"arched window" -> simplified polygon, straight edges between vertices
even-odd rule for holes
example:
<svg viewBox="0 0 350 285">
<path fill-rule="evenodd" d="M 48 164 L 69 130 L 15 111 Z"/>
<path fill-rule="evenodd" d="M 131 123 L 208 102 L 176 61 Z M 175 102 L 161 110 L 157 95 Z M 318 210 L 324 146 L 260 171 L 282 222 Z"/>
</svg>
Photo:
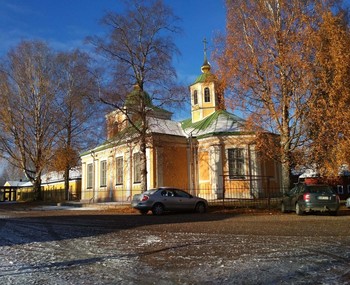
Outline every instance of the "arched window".
<svg viewBox="0 0 350 285">
<path fill-rule="evenodd" d="M 198 99 L 197 90 L 194 90 L 193 97 L 193 104 L 196 105 L 198 104 Z"/>
<path fill-rule="evenodd" d="M 208 87 L 207 86 L 204 90 L 204 102 L 210 102 L 210 91 Z"/>
</svg>

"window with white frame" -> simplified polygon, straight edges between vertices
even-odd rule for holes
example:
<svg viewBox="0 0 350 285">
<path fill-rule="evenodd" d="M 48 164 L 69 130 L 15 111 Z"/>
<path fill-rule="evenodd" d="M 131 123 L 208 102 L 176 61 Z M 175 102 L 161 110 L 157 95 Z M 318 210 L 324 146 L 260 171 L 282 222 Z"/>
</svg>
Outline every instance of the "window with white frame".
<svg viewBox="0 0 350 285">
<path fill-rule="evenodd" d="M 194 90 L 193 97 L 193 104 L 196 105 L 198 104 L 198 95 L 197 90 Z"/>
<path fill-rule="evenodd" d="M 343 187 L 343 185 L 337 185 L 337 193 L 340 194 L 344 194 Z"/>
<path fill-rule="evenodd" d="M 231 179 L 240 178 L 244 178 L 245 175 L 244 170 L 244 149 L 242 148 L 230 148 L 232 149 L 228 149 L 228 158 L 229 178 Z"/>
<path fill-rule="evenodd" d="M 117 157 L 116 160 L 116 184 L 119 185 L 123 184 L 123 157 Z"/>
<path fill-rule="evenodd" d="M 87 188 L 92 188 L 93 184 L 92 186 L 93 182 L 93 164 L 91 163 L 89 164 L 87 164 Z"/>
<path fill-rule="evenodd" d="M 134 179 L 134 183 L 140 183 L 141 181 L 141 157 L 140 153 L 135 153 L 133 156 L 133 165 Z"/>
<path fill-rule="evenodd" d="M 104 160 L 100 162 L 100 186 L 104 187 L 105 185 L 106 187 L 107 177 L 107 162 L 108 161 Z"/>
<path fill-rule="evenodd" d="M 210 102 L 211 101 L 210 98 L 210 91 L 208 87 L 207 86 L 204 90 L 204 102 Z"/>
</svg>

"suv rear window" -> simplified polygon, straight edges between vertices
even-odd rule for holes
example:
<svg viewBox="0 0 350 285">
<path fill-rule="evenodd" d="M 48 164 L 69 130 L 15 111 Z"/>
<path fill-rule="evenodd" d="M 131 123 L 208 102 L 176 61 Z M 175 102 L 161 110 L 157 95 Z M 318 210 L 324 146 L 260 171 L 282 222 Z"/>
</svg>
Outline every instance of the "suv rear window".
<svg viewBox="0 0 350 285">
<path fill-rule="evenodd" d="M 319 193 L 326 194 L 332 194 L 335 192 L 328 186 L 307 186 L 306 188 L 309 193 L 314 193 L 321 194 Z"/>
</svg>

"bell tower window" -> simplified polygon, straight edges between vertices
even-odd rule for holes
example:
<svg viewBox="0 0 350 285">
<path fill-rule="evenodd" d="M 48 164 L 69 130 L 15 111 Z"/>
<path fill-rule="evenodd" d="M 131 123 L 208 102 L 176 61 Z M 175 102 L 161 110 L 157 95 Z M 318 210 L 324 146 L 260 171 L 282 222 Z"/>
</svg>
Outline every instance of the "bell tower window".
<svg viewBox="0 0 350 285">
<path fill-rule="evenodd" d="M 193 97 L 193 104 L 196 105 L 198 104 L 198 97 L 197 90 L 194 90 Z"/>
<path fill-rule="evenodd" d="M 204 90 L 204 102 L 210 102 L 211 101 L 210 98 L 210 91 L 208 87 L 207 86 Z"/>
</svg>

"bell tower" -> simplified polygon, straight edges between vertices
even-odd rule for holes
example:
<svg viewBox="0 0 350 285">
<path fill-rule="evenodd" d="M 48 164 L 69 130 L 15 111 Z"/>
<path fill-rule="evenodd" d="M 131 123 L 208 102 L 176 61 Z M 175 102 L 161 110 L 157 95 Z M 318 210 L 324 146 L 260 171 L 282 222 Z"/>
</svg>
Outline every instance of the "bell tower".
<svg viewBox="0 0 350 285">
<path fill-rule="evenodd" d="M 191 102 L 192 124 L 203 119 L 214 113 L 218 108 L 220 108 L 218 100 L 219 97 L 217 93 L 217 80 L 214 74 L 211 73 L 211 67 L 207 59 L 207 43 L 206 39 L 203 40 L 204 46 L 204 61 L 201 67 L 202 74 L 198 76 L 194 83 L 190 87 L 191 98 Z"/>
</svg>

